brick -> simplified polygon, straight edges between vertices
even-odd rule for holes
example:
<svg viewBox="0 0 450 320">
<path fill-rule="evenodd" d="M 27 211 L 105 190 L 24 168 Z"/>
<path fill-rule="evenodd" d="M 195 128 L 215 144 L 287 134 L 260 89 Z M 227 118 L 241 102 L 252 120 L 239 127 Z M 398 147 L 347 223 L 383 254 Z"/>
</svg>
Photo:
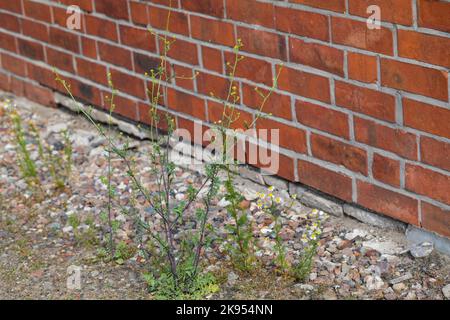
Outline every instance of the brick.
<svg viewBox="0 0 450 320">
<path fill-rule="evenodd" d="M 394 1 L 388 0 L 349 0 L 349 14 L 355 15 L 367 18 L 372 14 L 367 12 L 367 8 L 372 5 L 379 6 L 381 11 L 381 21 L 391 22 L 391 23 L 407 25 L 409 26 L 412 25 L 412 2 L 409 0 L 398 0 Z"/>
<path fill-rule="evenodd" d="M 220 18 L 224 17 L 224 9 L 223 0 L 207 0 L 197 1 L 185 0 L 181 0 L 181 8 L 191 11 L 200 13 L 213 16 Z"/>
<path fill-rule="evenodd" d="M 11 76 L 10 79 L 10 86 L 11 92 L 15 95 L 20 96 L 24 96 L 25 94 L 25 82 L 13 76 Z"/>
<path fill-rule="evenodd" d="M 24 77 L 26 76 L 26 66 L 23 61 L 24 60 L 20 59 L 8 54 L 1 53 L 0 55 L 1 59 L 0 58 L 2 68 L 11 72 L 17 75 Z"/>
<path fill-rule="evenodd" d="M 432 231 L 450 238 L 450 210 L 446 210 L 425 202 L 421 202 L 421 223 L 422 227 L 428 230 Z"/>
<path fill-rule="evenodd" d="M 89 57 L 93 59 L 97 59 L 97 48 L 96 41 L 92 39 L 85 37 L 81 37 L 82 52 L 84 56 Z"/>
<path fill-rule="evenodd" d="M 198 39 L 212 43 L 219 44 L 231 47 L 235 45 L 234 29 L 232 24 L 226 22 L 213 20 L 201 17 L 190 15 L 191 27 L 191 33 L 192 37 Z"/>
<path fill-rule="evenodd" d="M 21 27 L 20 29 L 20 24 L 19 19 L 15 16 L 11 14 L 0 12 L 0 28 L 6 29 L 15 32 L 20 33 Z"/>
<path fill-rule="evenodd" d="M 401 129 L 395 129 L 378 124 L 372 121 L 356 117 L 354 118 L 355 136 L 356 140 L 365 144 L 369 145 L 392 152 L 404 158 L 415 160 L 417 159 L 417 147 L 416 136 Z"/>
<path fill-rule="evenodd" d="M 301 4 L 317 8 L 334 11 L 342 13 L 346 12 L 345 11 L 345 0 L 329 0 L 325 1 L 309 0 L 288 0 L 290 1 L 288 2 Z"/>
<path fill-rule="evenodd" d="M 0 89 L 6 91 L 11 91 L 10 86 L 10 79 L 9 75 L 5 74 L 0 72 Z"/>
<path fill-rule="evenodd" d="M 115 65 L 123 67 L 127 69 L 131 69 L 132 67 L 131 52 L 128 50 L 121 47 L 101 42 L 98 42 L 98 52 L 101 60 L 108 62 Z"/>
<path fill-rule="evenodd" d="M 187 63 L 193 65 L 198 65 L 199 63 L 197 44 L 179 39 L 175 39 L 172 43 L 169 50 L 167 54 L 170 58 Z"/>
<path fill-rule="evenodd" d="M 104 19 L 90 15 L 86 15 L 85 17 L 86 31 L 88 34 L 110 40 L 118 43 L 118 36 L 117 32 L 116 23 L 109 20 Z"/>
<path fill-rule="evenodd" d="M 346 201 L 351 201 L 352 197 L 352 181 L 350 177 L 309 162 L 300 160 L 298 162 L 298 172 L 299 182 L 303 183 L 314 188 L 330 195 L 332 195 Z"/>
<path fill-rule="evenodd" d="M 283 154 L 279 153 L 274 150 L 262 147 L 263 146 L 247 143 L 246 146 L 246 162 L 252 166 L 259 168 L 266 174 L 270 174 L 278 176 L 293 182 L 295 178 L 294 159 L 290 157 Z"/>
<path fill-rule="evenodd" d="M 441 1 L 418 0 L 418 25 L 423 27 L 440 30 L 449 33 L 450 31 L 450 23 L 449 25 L 450 17 L 450 3 Z"/>
<path fill-rule="evenodd" d="M 339 81 L 335 81 L 335 91 L 336 105 L 356 112 L 365 114 L 375 118 L 391 122 L 395 122 L 396 118 L 395 111 L 395 106 L 396 104 L 394 96 L 378 91 L 362 87 L 360 87 L 347 83 Z"/>
<path fill-rule="evenodd" d="M 167 113 L 160 110 L 156 110 L 156 113 L 159 118 L 160 119 L 155 119 L 152 114 L 153 110 L 151 106 L 149 104 L 138 102 L 139 121 L 149 126 L 150 127 L 157 127 L 162 130 L 166 132 L 168 131 L 168 125 L 166 119 L 166 115 Z"/>
<path fill-rule="evenodd" d="M 307 42 L 299 39 L 289 38 L 290 52 L 290 61 L 296 63 L 305 65 L 342 76 L 344 75 L 344 55 L 343 51 L 332 47 L 314 43 Z"/>
<path fill-rule="evenodd" d="M 237 38 L 242 40 L 243 47 L 240 49 L 243 51 L 253 53 L 258 55 L 265 56 L 282 60 L 287 60 L 287 53 L 285 37 L 282 35 L 265 31 L 252 29 L 243 27 L 237 27 Z"/>
<path fill-rule="evenodd" d="M 25 97 L 32 101 L 33 101 L 42 105 L 51 107 L 55 106 L 54 96 L 53 91 L 47 88 L 42 87 L 32 83 L 26 82 L 25 81 L 24 89 L 24 93 Z"/>
<path fill-rule="evenodd" d="M 56 0 L 58 2 L 67 6 L 74 5 L 78 6 L 79 7 L 84 11 L 91 12 L 93 11 L 93 5 L 92 0 Z"/>
<path fill-rule="evenodd" d="M 406 164 L 405 171 L 405 187 L 406 189 L 415 193 L 423 195 L 444 203 L 448 205 L 450 204 L 450 175 L 445 175 L 441 173 L 412 164 Z"/>
<path fill-rule="evenodd" d="M 122 44 L 132 47 L 152 52 L 156 52 L 156 43 L 155 36 L 151 34 L 149 30 L 122 25 L 121 24 L 119 28 L 120 32 L 120 39 Z"/>
<path fill-rule="evenodd" d="M 149 22 L 148 14 L 147 9 L 148 8 L 147 4 L 140 2 L 134 1 L 130 1 L 130 8 L 131 20 L 133 23 L 146 26 Z"/>
<path fill-rule="evenodd" d="M 79 37 L 75 34 L 71 33 L 52 27 L 50 27 L 49 32 L 49 39 L 51 44 L 55 45 L 78 54 L 80 52 L 79 43 Z"/>
<path fill-rule="evenodd" d="M 115 95 L 112 102 L 113 104 L 113 113 L 118 114 L 122 116 L 135 121 L 139 121 L 137 102 L 136 100 L 129 99 L 119 95 Z M 101 91 L 104 98 L 104 104 L 102 108 L 109 111 L 111 107 L 111 92 L 107 91 Z"/>
<path fill-rule="evenodd" d="M 52 23 L 50 6 L 47 4 L 36 2 L 32 0 L 25 0 L 23 1 L 24 7 L 24 12 L 26 16 L 38 20 L 50 23 Z"/>
<path fill-rule="evenodd" d="M 269 96 L 265 103 L 263 101 L 265 96 L 269 95 L 269 90 L 258 88 L 258 91 L 256 91 L 254 86 L 242 83 L 243 104 L 251 108 L 262 112 L 268 114 L 272 114 L 273 116 L 283 118 L 287 120 L 292 120 L 291 100 L 289 96 L 277 93 L 272 91 Z"/>
<path fill-rule="evenodd" d="M 263 129 L 268 130 L 266 138 L 260 135 L 259 134 L 259 138 L 274 143 L 272 139 L 273 135 L 271 130 L 278 129 L 279 139 L 279 146 L 299 153 L 307 153 L 306 136 L 306 132 L 302 129 L 297 128 L 266 118 L 262 118 L 257 121 L 256 126 L 258 130 Z"/>
<path fill-rule="evenodd" d="M 170 0 L 144 0 L 142 1 L 149 2 L 157 4 L 164 6 L 166 6 L 170 8 L 179 8 L 178 1 Z"/>
<path fill-rule="evenodd" d="M 56 83 L 55 76 L 52 71 L 52 70 L 35 65 L 31 63 L 26 64 L 27 68 L 27 72 L 28 78 L 29 78 L 44 85 L 48 87 L 55 88 L 56 88 Z"/>
<path fill-rule="evenodd" d="M 276 25 L 276 29 L 280 31 L 301 36 L 308 37 L 325 41 L 329 41 L 329 24 L 327 16 L 321 14 L 305 11 L 297 10 L 292 8 L 276 7 L 275 13 Z"/>
<path fill-rule="evenodd" d="M 209 122 L 214 123 L 221 121 L 226 126 L 232 129 L 238 129 L 247 130 L 251 125 L 253 121 L 252 114 L 249 113 L 228 105 L 226 109 L 224 104 L 209 100 L 207 103 L 208 109 L 208 118 Z M 233 119 L 232 123 L 227 124 L 224 115 L 232 119 Z"/>
<path fill-rule="evenodd" d="M 423 131 L 450 139 L 450 110 L 413 100 L 404 98 L 403 101 L 403 111 L 404 125 L 410 127 Z"/>
<path fill-rule="evenodd" d="M 441 71 L 434 69 L 420 66 L 398 61 L 385 59 L 381 59 L 381 81 L 382 85 L 401 90 L 422 95 L 441 100 L 448 101 L 448 79 L 447 74 Z"/>
<path fill-rule="evenodd" d="M 352 171 L 367 175 L 367 154 L 365 150 L 324 136 L 313 133 L 311 135 L 311 145 L 312 155 L 316 158 L 343 166 Z"/>
<path fill-rule="evenodd" d="M 298 122 L 302 123 L 303 125 L 327 132 L 331 134 L 343 137 L 347 139 L 349 138 L 349 127 L 348 116 L 344 113 L 323 107 L 318 105 L 303 101 L 296 101 L 296 114 Z"/>
<path fill-rule="evenodd" d="M 18 38 L 17 40 L 18 46 L 18 50 L 20 54 L 32 59 L 44 61 L 44 50 L 43 46 L 39 43 L 31 41 Z"/>
<path fill-rule="evenodd" d="M 176 76 L 175 77 L 175 81 L 177 86 L 181 87 L 187 90 L 194 91 L 194 73 L 192 69 L 190 68 L 178 65 L 173 65 L 173 69 Z"/>
<path fill-rule="evenodd" d="M 170 88 L 168 88 L 167 95 L 169 109 L 188 114 L 198 119 L 202 120 L 206 119 L 205 112 L 205 102 L 203 99 L 196 96 L 192 94 L 187 94 L 187 93 Z"/>
<path fill-rule="evenodd" d="M 89 61 L 85 59 L 80 58 L 76 58 L 77 67 L 78 75 L 82 77 L 90 80 L 94 82 L 108 86 L 107 73 L 106 67 L 97 63 Z"/>
<path fill-rule="evenodd" d="M 336 17 L 331 18 L 332 37 L 333 43 L 349 46 L 361 49 L 388 55 L 393 55 L 393 38 L 391 30 L 383 27 L 380 29 L 374 29 L 372 30 L 368 29 L 366 24 L 367 23 L 348 19 Z"/>
<path fill-rule="evenodd" d="M 134 52 L 133 54 L 134 60 L 134 69 L 136 73 L 143 74 L 147 73 L 150 74 L 152 69 L 156 72 L 160 65 L 161 60 L 157 57 L 151 57 L 151 56 L 138 53 Z"/>
<path fill-rule="evenodd" d="M 431 35 L 426 34 L 413 31 L 403 30 L 398 30 L 398 51 L 400 56 L 407 58 L 423 61 L 432 64 L 450 68 L 450 55 L 448 54 L 450 51 L 450 38 Z"/>
<path fill-rule="evenodd" d="M 348 75 L 350 79 L 357 80 L 362 82 L 371 83 L 375 83 L 378 77 L 377 72 L 377 57 L 352 52 L 348 52 L 347 56 L 348 66 Z"/>
<path fill-rule="evenodd" d="M 202 72 L 201 72 L 196 76 L 197 85 L 197 89 L 199 93 L 209 96 L 213 95 L 213 96 L 223 100 L 227 99 L 230 87 L 230 82 L 228 79 L 214 75 Z"/>
<path fill-rule="evenodd" d="M 325 102 L 330 102 L 330 89 L 329 81 L 327 78 L 317 75 L 294 69 L 287 67 L 282 67 L 280 72 L 280 66 L 277 66 L 277 75 L 279 72 L 278 83 L 279 89 L 291 92 L 291 93 Z"/>
<path fill-rule="evenodd" d="M 184 35 L 189 36 L 189 22 L 188 15 L 184 13 L 174 11 L 170 11 L 170 16 L 168 30 L 171 32 Z M 148 7 L 148 19 L 151 26 L 156 29 L 165 30 L 167 29 L 167 24 L 169 16 L 169 10 L 157 7 Z"/>
<path fill-rule="evenodd" d="M 264 60 L 240 55 L 244 59 L 237 63 L 237 66 L 235 72 L 235 77 L 247 79 L 258 83 L 262 83 L 268 86 L 272 86 L 273 83 L 272 66 L 270 63 Z M 227 72 L 230 73 L 235 63 L 236 57 L 234 53 L 229 52 L 225 52 L 224 56 L 225 64 L 229 63 L 231 67 L 225 67 Z"/>
<path fill-rule="evenodd" d="M 129 20 L 129 15 L 127 2 L 129 1 L 127 0 L 114 0 L 114 5 L 111 5 L 111 1 L 109 0 L 94 0 L 95 2 L 95 6 L 96 12 L 105 14 L 105 15 L 116 19 Z"/>
<path fill-rule="evenodd" d="M 375 152 L 373 155 L 372 172 L 375 179 L 382 182 L 396 187 L 400 187 L 400 162 L 391 158 L 386 157 Z"/>
<path fill-rule="evenodd" d="M 114 86 L 117 90 L 124 92 L 141 99 L 146 99 L 146 93 L 144 84 L 144 80 L 138 78 L 114 69 L 110 70 Z"/>
<path fill-rule="evenodd" d="M 78 101 L 83 103 L 92 104 L 95 106 L 101 106 L 102 102 L 101 93 L 99 89 L 90 85 L 72 78 L 64 77 L 67 83 L 70 87 L 72 93 L 74 97 L 76 97 Z M 66 95 L 68 94 L 66 90 L 60 83 L 56 83 L 55 89 L 61 92 Z"/>
<path fill-rule="evenodd" d="M 47 47 L 46 50 L 47 59 L 47 63 L 52 67 L 58 68 L 58 69 L 74 73 L 73 55 L 57 50 Z"/>
<path fill-rule="evenodd" d="M 450 173 L 450 143 L 443 142 L 438 140 L 423 136 L 421 136 L 420 144 L 421 158 L 421 162 L 449 171 Z"/>
<path fill-rule="evenodd" d="M 227 6 L 226 4 L 227 19 L 244 22 L 250 24 L 254 24 L 264 26 L 270 28 L 274 28 L 274 8 L 273 4 L 269 3 L 262 3 L 255 0 L 226 0 Z"/>
<path fill-rule="evenodd" d="M 358 198 L 357 203 L 365 207 L 375 211 L 389 216 L 404 222 L 412 224 L 417 226 L 419 222 L 418 219 L 418 204 L 417 200 L 401 194 L 361 181 L 357 181 L 357 190 Z"/>
<path fill-rule="evenodd" d="M 41 23 L 26 19 L 22 19 L 22 33 L 25 35 L 44 42 L 48 42 L 49 40 L 49 33 L 47 25 Z"/>
<path fill-rule="evenodd" d="M 20 1 L 1 0 L 0 0 L 0 6 L 1 6 L 3 10 L 5 10 L 19 14 L 22 14 L 22 2 Z"/>
<path fill-rule="evenodd" d="M 209 70 L 219 72 L 217 73 L 222 73 L 223 71 L 223 65 L 222 52 L 219 50 L 214 48 L 203 46 L 202 47 L 202 59 L 203 67 Z"/>
<path fill-rule="evenodd" d="M 54 25 L 58 25 L 63 28 L 67 28 L 67 20 L 69 16 L 67 12 L 66 8 L 56 7 L 52 7 L 53 17 L 53 23 Z M 81 30 L 75 29 L 71 31 L 75 32 L 85 32 L 85 25 L 83 22 L 83 15 L 81 15 L 81 26 L 80 24 Z"/>
<path fill-rule="evenodd" d="M 16 45 L 16 38 L 8 34 L 4 33 L 3 34 L 0 30 L 0 48 L 13 52 L 17 52 Z"/>
</svg>

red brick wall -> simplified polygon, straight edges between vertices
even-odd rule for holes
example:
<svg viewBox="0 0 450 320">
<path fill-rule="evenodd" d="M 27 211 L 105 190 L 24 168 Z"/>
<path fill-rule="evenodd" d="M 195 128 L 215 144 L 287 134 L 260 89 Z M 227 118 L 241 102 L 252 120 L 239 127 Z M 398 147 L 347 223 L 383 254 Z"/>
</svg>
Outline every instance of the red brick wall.
<svg viewBox="0 0 450 320">
<path fill-rule="evenodd" d="M 176 116 L 178 125 L 190 127 L 194 118 L 207 121 L 214 120 L 218 106 L 209 94 L 213 90 L 218 97 L 226 89 L 225 64 L 237 39 L 242 39 L 245 61 L 238 71 L 242 115 L 251 119 L 258 103 L 253 88 L 269 89 L 272 78 L 283 62 L 278 88 L 265 108 L 274 115 L 259 122 L 258 127 L 281 128 L 282 177 L 300 182 L 349 202 L 353 202 L 378 212 L 450 237 L 450 116 L 449 93 L 450 43 L 450 5 L 449 1 L 401 0 L 173 0 L 174 8 L 170 30 L 178 38 L 170 54 L 174 72 L 186 76 L 199 71 L 196 80 L 179 79 L 169 84 L 170 90 L 165 102 Z M 156 66 L 159 48 L 155 38 L 146 31 L 147 23 L 157 30 L 163 29 L 169 0 L 38 0 L 0 0 L 0 87 L 44 104 L 53 104 L 53 91 L 64 91 L 55 83 L 51 68 L 56 67 L 65 79 L 69 79 L 74 93 L 79 99 L 101 107 L 107 88 L 106 74 L 110 71 L 120 95 L 118 113 L 145 124 L 148 99 L 144 71 Z M 72 3 L 82 8 L 82 31 L 72 31 L 66 28 L 66 7 Z M 368 30 L 366 23 L 368 5 L 378 5 L 381 9 L 381 29 Z"/>
</svg>

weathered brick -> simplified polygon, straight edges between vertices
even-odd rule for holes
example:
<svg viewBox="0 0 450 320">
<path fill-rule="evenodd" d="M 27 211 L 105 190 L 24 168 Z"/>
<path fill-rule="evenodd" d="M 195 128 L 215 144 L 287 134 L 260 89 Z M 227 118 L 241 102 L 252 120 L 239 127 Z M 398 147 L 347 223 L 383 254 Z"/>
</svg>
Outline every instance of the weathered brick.
<svg viewBox="0 0 450 320">
<path fill-rule="evenodd" d="M 57 50 L 47 47 L 46 49 L 47 63 L 52 67 L 53 67 L 66 71 L 73 73 L 75 72 L 74 69 L 73 55 Z"/>
<path fill-rule="evenodd" d="M 372 172 L 375 179 L 382 182 L 396 187 L 400 187 L 400 165 L 399 161 L 391 158 L 386 157 L 375 152 L 373 155 Z"/>
<path fill-rule="evenodd" d="M 121 43 L 128 46 L 148 51 L 152 52 L 156 52 L 156 41 L 155 36 L 150 33 L 147 29 L 132 27 L 123 25 L 120 25 L 119 30 Z"/>
<path fill-rule="evenodd" d="M 335 81 L 335 91 L 336 105 L 356 112 L 361 113 L 383 120 L 391 122 L 395 122 L 396 119 L 395 114 L 395 97 L 385 93 L 378 91 L 362 87 L 360 87 L 347 83 L 339 81 Z"/>
<path fill-rule="evenodd" d="M 127 69 L 131 69 L 132 67 L 131 52 L 128 50 L 118 46 L 107 44 L 109 43 L 98 42 L 98 52 L 101 60 L 108 62 L 115 65 L 123 67 Z"/>
<path fill-rule="evenodd" d="M 118 36 L 117 32 L 116 23 L 109 20 L 103 19 L 95 16 L 87 15 L 85 16 L 86 32 L 87 34 L 99 37 L 113 41 L 118 43 Z"/>
<path fill-rule="evenodd" d="M 296 101 L 296 115 L 299 122 L 307 126 L 349 139 L 349 129 L 348 116 L 344 113 L 331 109 L 303 101 Z"/>
<path fill-rule="evenodd" d="M 192 69 L 192 68 L 179 65 L 173 65 L 173 69 L 176 76 L 175 79 L 176 85 L 191 91 L 194 91 L 194 73 Z"/>
<path fill-rule="evenodd" d="M 378 77 L 377 72 L 377 56 L 371 56 L 358 53 L 348 52 L 347 56 L 348 66 L 348 75 L 350 79 L 356 80 L 368 83 L 372 83 L 376 82 Z"/>
<path fill-rule="evenodd" d="M 102 84 L 108 87 L 107 72 L 106 67 L 97 63 L 86 60 L 87 59 L 76 58 L 77 67 L 78 75 L 82 77 L 90 80 L 94 82 Z"/>
<path fill-rule="evenodd" d="M 136 100 L 129 99 L 119 95 L 115 95 L 112 101 L 113 105 L 113 112 L 120 115 L 132 120 L 137 121 L 139 120 L 137 104 Z M 102 93 L 104 100 L 102 108 L 109 112 L 111 108 L 111 91 L 102 91 Z"/>
<path fill-rule="evenodd" d="M 51 10 L 49 5 L 31 0 L 25 0 L 23 1 L 24 7 L 24 12 L 27 17 L 29 17 L 42 21 L 49 23 L 51 23 L 52 20 L 51 15 Z"/>
<path fill-rule="evenodd" d="M 413 100 L 404 98 L 403 101 L 403 113 L 404 125 L 410 127 L 433 134 L 448 138 L 450 139 L 450 110 Z"/>
<path fill-rule="evenodd" d="M 323 192 L 337 197 L 343 200 L 351 201 L 352 197 L 352 179 L 347 176 L 312 163 L 307 161 L 299 160 L 298 163 L 298 172 L 299 182 L 303 183 Z"/>
<path fill-rule="evenodd" d="M 405 171 L 405 188 L 415 193 L 423 195 L 450 205 L 450 175 L 446 175 L 414 164 L 406 164 Z"/>
<path fill-rule="evenodd" d="M 232 47 L 236 44 L 234 33 L 234 29 L 232 24 L 230 23 L 205 18 L 191 15 L 190 17 L 191 27 L 191 33 L 192 37 L 205 41 L 213 43 Z"/>
<path fill-rule="evenodd" d="M 0 0 L 0 4 L 2 8 L 2 9 L 19 14 L 22 14 L 22 1 L 16 1 L 4 0 Z"/>
<path fill-rule="evenodd" d="M 18 46 L 18 50 L 20 54 L 32 59 L 44 61 L 44 50 L 43 46 L 39 43 L 23 39 L 18 38 L 17 41 Z"/>
<path fill-rule="evenodd" d="M 17 52 L 16 45 L 16 38 L 8 34 L 4 33 L 0 31 L 0 48 L 13 52 Z"/>
<path fill-rule="evenodd" d="M 171 32 L 180 34 L 185 35 L 189 35 L 189 26 L 188 15 L 184 13 L 172 11 L 170 13 L 170 19 L 169 16 L 169 11 L 170 10 L 152 6 L 148 8 L 148 19 L 150 24 L 152 28 L 163 30 L 166 30 L 168 25 L 168 30 Z"/>
<path fill-rule="evenodd" d="M 393 55 L 393 38 L 391 30 L 383 27 L 380 29 L 375 29 L 369 30 L 365 22 L 363 22 L 337 17 L 332 17 L 331 21 L 332 25 L 332 37 L 333 43 L 349 46 L 361 49 L 388 55 Z"/>
<path fill-rule="evenodd" d="M 224 69 L 223 62 L 222 53 L 220 50 L 213 48 L 205 46 L 202 46 L 202 57 L 203 67 L 209 70 L 219 72 L 217 73 L 222 73 Z"/>
<path fill-rule="evenodd" d="M 384 21 L 399 24 L 408 25 L 412 25 L 412 2 L 409 0 L 398 0 L 394 1 L 390 0 L 349 0 L 349 13 L 355 15 L 368 18 L 370 14 L 367 12 L 367 8 L 372 5 L 375 5 L 379 7 L 381 11 L 381 21 Z"/>
<path fill-rule="evenodd" d="M 144 84 L 144 80 L 141 79 L 122 72 L 115 69 L 110 70 L 113 83 L 114 83 L 114 87 L 120 91 L 130 94 L 141 99 L 146 99 L 146 93 Z"/>
<path fill-rule="evenodd" d="M 240 55 L 244 60 L 239 61 L 235 70 L 235 76 L 239 78 L 244 78 L 258 83 L 262 83 L 272 87 L 273 82 L 272 67 L 270 63 L 264 60 Z M 229 63 L 229 67 L 225 67 L 228 74 L 232 71 L 231 67 L 234 66 L 236 58 L 235 54 L 230 52 L 225 52 L 224 56 L 225 64 Z"/>
<path fill-rule="evenodd" d="M 55 106 L 54 96 L 53 91 L 47 88 L 42 87 L 29 82 L 25 82 L 24 85 L 24 93 L 25 97 L 29 99 L 42 105 L 48 106 L 50 107 Z"/>
<path fill-rule="evenodd" d="M 139 53 L 135 52 L 133 53 L 134 61 L 134 68 L 135 72 L 141 74 L 141 75 L 146 73 L 150 74 L 152 69 L 156 72 L 157 72 L 157 70 L 160 65 L 161 60 L 157 57 L 152 57 L 148 55 L 146 55 Z"/>
<path fill-rule="evenodd" d="M 301 4 L 305 5 L 322 9 L 330 10 L 342 13 L 345 12 L 345 0 L 329 0 L 325 1 L 309 0 L 288 0 L 290 1 L 288 2 Z"/>
<path fill-rule="evenodd" d="M 234 120 L 228 125 L 232 129 L 238 129 L 247 130 L 252 123 L 253 119 L 252 114 L 247 112 L 228 105 L 226 109 L 223 103 L 208 100 L 207 104 L 208 108 L 208 118 L 210 123 L 216 123 L 222 120 L 222 123 L 226 122 L 224 115 Z"/>
<path fill-rule="evenodd" d="M 357 181 L 357 190 L 358 198 L 357 203 L 365 207 L 407 223 L 415 225 L 419 225 L 418 216 L 418 202 L 417 200 L 401 194 L 377 186 L 363 181 Z"/>
<path fill-rule="evenodd" d="M 263 129 L 267 129 L 267 136 L 265 139 L 269 142 L 273 142 L 272 138 L 275 133 L 270 131 L 273 129 L 278 130 L 279 138 L 279 146 L 287 149 L 301 153 L 307 153 L 306 138 L 306 134 L 304 130 L 291 126 L 266 118 L 262 118 L 257 121 L 256 126 L 258 130 Z M 295 136 L 295 140 L 291 138 Z M 261 135 L 260 138 L 264 138 Z"/>
<path fill-rule="evenodd" d="M 167 54 L 170 58 L 187 63 L 193 65 L 198 65 L 199 63 L 197 44 L 179 39 L 175 39 L 172 43 L 170 49 Z"/>
<path fill-rule="evenodd" d="M 344 75 L 344 55 L 343 51 L 332 47 L 314 43 L 307 42 L 299 39 L 289 38 L 290 51 L 290 61 L 292 62 L 310 66 L 322 70 L 342 76 Z"/>
<path fill-rule="evenodd" d="M 85 37 L 81 37 L 82 52 L 84 56 L 89 57 L 93 59 L 97 59 L 97 48 L 96 41 L 92 39 Z"/>
<path fill-rule="evenodd" d="M 224 16 L 224 4 L 223 0 L 205 0 L 199 1 L 185 0 L 181 0 L 181 7 L 187 10 L 196 12 L 221 18 Z"/>
<path fill-rule="evenodd" d="M 406 30 L 398 30 L 398 51 L 400 56 L 425 62 L 450 68 L 450 45 L 450 38 L 437 36 Z"/>
<path fill-rule="evenodd" d="M 270 28 L 274 28 L 274 8 L 273 4 L 269 3 L 262 3 L 255 0 L 226 0 L 226 6 L 227 18 L 238 21 L 242 21 L 246 23 L 253 24 L 261 25 Z"/>
<path fill-rule="evenodd" d="M 445 236 L 450 238 L 450 210 L 446 210 L 433 205 L 422 201 L 421 206 L 422 211 L 421 212 L 421 223 L 422 227 L 429 230 Z"/>
<path fill-rule="evenodd" d="M 105 14 L 105 15 L 113 18 L 125 20 L 129 20 L 128 3 L 127 5 L 128 0 L 114 0 L 114 5 L 112 5 L 110 0 L 94 0 L 95 2 L 95 8 L 96 12 Z"/>
<path fill-rule="evenodd" d="M 416 136 L 401 129 L 395 129 L 378 124 L 372 121 L 356 117 L 354 118 L 355 136 L 357 141 L 382 149 L 395 153 L 400 156 L 408 159 L 417 160 L 417 147 Z"/>
<path fill-rule="evenodd" d="M 26 73 L 26 66 L 23 60 L 21 59 L 8 54 L 2 53 L 0 54 L 1 60 L 0 58 L 2 68 L 20 76 L 25 77 Z"/>
<path fill-rule="evenodd" d="M 93 5 L 92 0 L 57 0 L 58 2 L 63 4 L 67 6 L 74 5 L 78 6 L 81 9 L 88 12 L 92 12 L 93 10 Z M 54 1 L 56 0 L 52 0 Z"/>
<path fill-rule="evenodd" d="M 78 35 L 59 29 L 52 27 L 50 27 L 49 32 L 49 39 L 50 43 L 54 45 L 73 52 L 75 53 L 79 53 L 80 51 L 79 43 L 79 39 Z"/>
<path fill-rule="evenodd" d="M 20 25 L 19 19 L 15 16 L 11 14 L 0 12 L 0 28 L 6 29 L 11 31 L 14 32 L 20 33 L 21 28 Z"/>
<path fill-rule="evenodd" d="M 196 76 L 197 88 L 198 92 L 204 95 L 211 96 L 211 95 L 218 98 L 223 100 L 227 99 L 230 87 L 230 82 L 228 79 L 214 75 L 202 72 L 198 72 L 200 73 Z"/>
<path fill-rule="evenodd" d="M 278 85 L 281 90 L 288 91 L 295 94 L 325 102 L 330 102 L 330 89 L 329 81 L 327 78 L 317 75 L 294 69 L 284 66 L 280 72 L 280 66 L 277 66 L 277 75 L 279 72 Z"/>
<path fill-rule="evenodd" d="M 49 33 L 47 25 L 42 23 L 37 22 L 27 19 L 22 19 L 22 33 L 25 35 L 44 42 L 48 42 L 49 40 Z"/>
<path fill-rule="evenodd" d="M 277 30 L 301 36 L 308 37 L 325 41 L 329 41 L 329 24 L 327 16 L 317 13 L 299 10 L 292 8 L 276 7 L 275 12 L 276 26 Z"/>
<path fill-rule="evenodd" d="M 258 88 L 256 91 L 255 88 L 257 87 L 250 85 L 242 83 L 243 104 L 249 107 L 267 114 L 271 114 L 277 117 L 283 118 L 288 120 L 292 120 L 291 100 L 289 96 L 277 93 L 272 91 L 269 96 L 265 103 L 263 103 L 264 97 L 269 94 L 269 90 Z"/>
<path fill-rule="evenodd" d="M 450 17 L 450 3 L 443 1 L 418 0 L 418 24 L 419 26 L 443 31 L 450 32 L 450 23 L 449 25 Z"/>
<path fill-rule="evenodd" d="M 448 143 L 433 139 L 425 136 L 421 136 L 420 144 L 421 158 L 421 162 L 446 170 L 450 172 L 450 143 Z"/>
<path fill-rule="evenodd" d="M 146 26 L 149 22 L 149 19 L 147 9 L 148 8 L 147 4 L 141 2 L 135 1 L 130 1 L 130 8 L 131 20 L 133 23 Z"/>
<path fill-rule="evenodd" d="M 434 98 L 441 100 L 448 101 L 448 79 L 447 74 L 438 70 L 408 63 L 386 59 L 381 59 L 381 82 L 383 86 L 387 86 L 392 88 L 414 93 Z"/>
<path fill-rule="evenodd" d="M 362 174 L 367 176 L 367 154 L 365 150 L 324 136 L 313 133 L 311 135 L 311 148 L 313 156 L 322 160 L 334 163 L 338 165 L 342 165 L 348 169 Z"/>
<path fill-rule="evenodd" d="M 257 30 L 244 27 L 237 27 L 237 38 L 242 40 L 243 47 L 240 49 L 243 51 L 274 58 L 282 60 L 287 60 L 287 54 L 285 37 L 279 34 L 265 31 L 261 30 Z"/>
<path fill-rule="evenodd" d="M 188 94 L 184 92 L 170 88 L 169 87 L 167 92 L 168 98 L 168 104 L 170 109 L 190 115 L 198 119 L 204 120 L 206 119 L 205 114 L 205 103 L 204 99 L 198 97 L 192 94 Z"/>
</svg>

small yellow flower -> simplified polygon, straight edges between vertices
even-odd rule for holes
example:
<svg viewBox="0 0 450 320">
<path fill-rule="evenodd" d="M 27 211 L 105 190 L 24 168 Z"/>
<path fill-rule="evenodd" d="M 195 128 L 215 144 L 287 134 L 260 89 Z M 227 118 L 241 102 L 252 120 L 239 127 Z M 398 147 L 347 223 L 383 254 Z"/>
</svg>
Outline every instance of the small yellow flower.
<svg viewBox="0 0 450 320">
<path fill-rule="evenodd" d="M 273 186 L 269 186 L 268 191 L 273 192 L 274 191 L 274 187 Z"/>
<path fill-rule="evenodd" d="M 280 197 L 276 197 L 275 200 L 275 202 L 279 204 L 280 202 L 281 204 L 281 198 Z"/>
</svg>

